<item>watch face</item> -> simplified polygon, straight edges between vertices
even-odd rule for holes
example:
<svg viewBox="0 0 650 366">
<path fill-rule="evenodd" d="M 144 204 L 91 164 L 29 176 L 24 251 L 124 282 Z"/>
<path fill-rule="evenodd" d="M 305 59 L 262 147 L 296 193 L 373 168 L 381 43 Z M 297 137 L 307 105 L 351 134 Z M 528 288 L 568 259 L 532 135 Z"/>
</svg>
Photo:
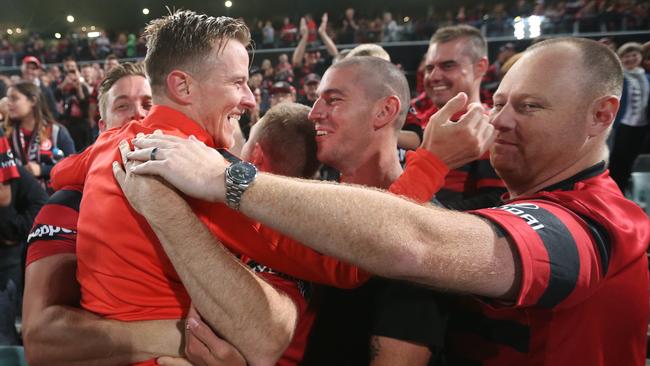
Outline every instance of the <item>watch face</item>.
<svg viewBox="0 0 650 366">
<path fill-rule="evenodd" d="M 241 183 L 247 183 L 251 182 L 254 178 L 257 172 L 257 170 L 254 165 L 246 162 L 239 162 L 232 165 L 229 171 L 231 179 L 236 182 Z"/>
</svg>

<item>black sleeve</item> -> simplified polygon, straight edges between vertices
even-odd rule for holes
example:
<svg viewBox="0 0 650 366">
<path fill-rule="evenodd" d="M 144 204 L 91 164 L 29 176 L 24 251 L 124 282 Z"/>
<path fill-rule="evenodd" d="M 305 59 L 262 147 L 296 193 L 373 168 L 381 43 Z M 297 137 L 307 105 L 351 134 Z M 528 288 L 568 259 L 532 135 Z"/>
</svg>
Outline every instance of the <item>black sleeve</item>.
<svg viewBox="0 0 650 366">
<path fill-rule="evenodd" d="M 384 286 L 376 293 L 372 335 L 387 337 L 417 343 L 427 346 L 432 352 L 432 358 L 437 358 L 444 344 L 445 336 L 449 314 L 446 300 L 444 296 L 430 289 L 405 282 L 390 280 L 385 280 Z"/>
<path fill-rule="evenodd" d="M 402 130 L 407 131 L 411 131 L 416 133 L 421 141 L 423 141 L 423 131 L 422 127 L 416 124 L 410 123 L 406 124 L 402 127 Z"/>
<path fill-rule="evenodd" d="M 12 200 L 9 206 L 5 207 L 0 207 L 0 238 L 7 240 L 16 241 L 20 242 L 25 241 L 35 218 L 41 208 L 47 200 L 47 195 L 37 179 L 20 165 L 19 168 L 20 178 L 11 180 Z"/>
<path fill-rule="evenodd" d="M 445 199 L 440 199 L 439 202 L 446 208 L 459 211 L 466 211 L 479 209 L 497 206 L 501 204 L 501 196 L 506 192 L 506 188 L 494 187 L 490 187 L 488 188 L 483 188 L 477 195 L 467 198 Z"/>
</svg>

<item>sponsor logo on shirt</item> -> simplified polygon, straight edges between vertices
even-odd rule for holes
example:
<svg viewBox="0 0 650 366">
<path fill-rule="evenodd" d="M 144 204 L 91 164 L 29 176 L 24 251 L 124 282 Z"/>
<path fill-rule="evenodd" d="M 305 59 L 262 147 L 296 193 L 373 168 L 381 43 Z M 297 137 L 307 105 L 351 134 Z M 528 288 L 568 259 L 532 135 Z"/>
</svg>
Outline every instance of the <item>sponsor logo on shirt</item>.
<svg viewBox="0 0 650 366">
<path fill-rule="evenodd" d="M 50 239 L 55 237 L 60 234 L 76 234 L 76 231 L 56 226 L 51 225 L 41 224 L 32 230 L 28 237 L 28 244 L 36 240 Z"/>
<path fill-rule="evenodd" d="M 534 215 L 534 211 L 541 209 L 537 205 L 530 203 L 518 203 L 516 204 L 504 205 L 493 209 L 499 209 L 508 212 L 517 216 L 525 220 L 528 225 L 534 230 L 539 230 L 545 227 Z"/>
</svg>

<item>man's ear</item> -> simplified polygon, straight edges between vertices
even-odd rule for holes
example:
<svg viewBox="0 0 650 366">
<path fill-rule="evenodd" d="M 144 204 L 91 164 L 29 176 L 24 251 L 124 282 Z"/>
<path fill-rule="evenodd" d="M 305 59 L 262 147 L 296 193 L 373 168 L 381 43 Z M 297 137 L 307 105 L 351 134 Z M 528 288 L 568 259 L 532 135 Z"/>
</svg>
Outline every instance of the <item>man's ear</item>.
<svg viewBox="0 0 650 366">
<path fill-rule="evenodd" d="M 376 131 L 391 123 L 398 117 L 401 109 L 401 103 L 399 99 L 396 95 L 393 95 L 383 98 L 377 102 L 377 108 L 375 109 L 373 126 Z"/>
<path fill-rule="evenodd" d="M 166 80 L 167 93 L 170 99 L 177 103 L 184 105 L 191 104 L 192 100 L 191 96 L 194 86 L 192 77 L 186 72 L 179 70 L 173 70 L 167 75 Z"/>
<path fill-rule="evenodd" d="M 254 146 L 251 156 L 251 163 L 255 165 L 256 167 L 261 168 L 265 161 L 265 158 L 263 150 L 258 141 Z"/>
<path fill-rule="evenodd" d="M 489 67 L 489 62 L 487 57 L 482 57 L 479 61 L 474 64 L 475 77 L 482 79 Z"/>
<path fill-rule="evenodd" d="M 609 96 L 604 96 L 597 99 L 592 103 L 588 116 L 588 136 L 593 137 L 603 133 L 612 124 L 616 117 L 620 105 L 620 101 L 618 97 L 614 95 L 607 95 Z"/>
<path fill-rule="evenodd" d="M 107 126 L 105 121 L 102 119 L 101 118 L 98 122 L 98 128 L 100 133 L 106 131 Z"/>
</svg>

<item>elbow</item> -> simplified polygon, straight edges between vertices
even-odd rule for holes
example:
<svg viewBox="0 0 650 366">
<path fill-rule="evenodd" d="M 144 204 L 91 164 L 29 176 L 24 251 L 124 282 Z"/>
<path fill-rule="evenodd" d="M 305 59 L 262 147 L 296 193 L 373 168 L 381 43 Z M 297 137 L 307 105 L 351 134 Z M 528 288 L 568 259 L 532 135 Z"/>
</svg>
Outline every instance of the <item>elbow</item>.
<svg viewBox="0 0 650 366">
<path fill-rule="evenodd" d="M 290 299 L 286 298 L 285 300 L 291 303 L 290 310 L 286 310 L 282 316 L 276 316 L 273 324 L 269 324 L 268 334 L 263 341 L 258 344 L 251 357 L 246 357 L 247 361 L 250 366 L 272 366 L 276 364 L 290 344 L 293 339 L 294 333 L 298 319 L 298 315 L 296 307 Z"/>
<path fill-rule="evenodd" d="M 27 364 L 31 366 L 48 365 L 52 365 L 51 359 L 49 360 L 43 352 L 38 352 L 44 348 L 39 345 L 37 340 L 39 336 L 38 334 L 39 332 L 38 327 L 23 326 L 22 333 L 25 357 Z"/>
</svg>

